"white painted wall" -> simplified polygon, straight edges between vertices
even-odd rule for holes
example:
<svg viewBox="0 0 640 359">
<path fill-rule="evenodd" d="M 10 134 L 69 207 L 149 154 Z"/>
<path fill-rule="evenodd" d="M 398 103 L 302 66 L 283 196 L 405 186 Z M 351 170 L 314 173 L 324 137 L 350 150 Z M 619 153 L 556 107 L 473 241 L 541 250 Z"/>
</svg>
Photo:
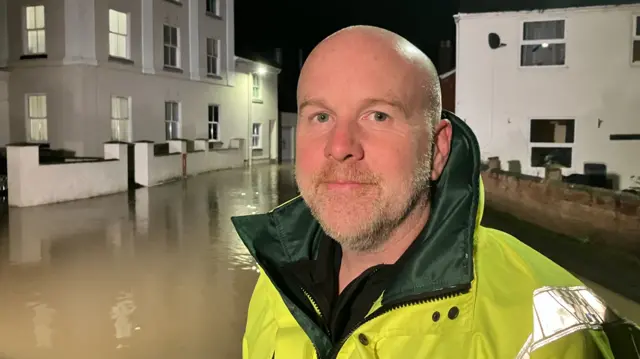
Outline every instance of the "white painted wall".
<svg viewBox="0 0 640 359">
<path fill-rule="evenodd" d="M 127 146 L 120 144 L 104 144 L 104 158 L 112 161 L 39 165 L 38 146 L 7 146 L 9 200 L 9 206 L 25 207 L 81 199 L 120 192 L 127 190 Z"/>
<path fill-rule="evenodd" d="M 211 171 L 223 169 L 238 168 L 244 166 L 245 152 L 245 143 L 244 139 L 233 139 L 226 148 L 209 149 L 208 142 L 201 140 L 195 140 L 194 147 L 197 152 L 192 152 L 187 154 L 187 173 L 189 176 Z"/>
<path fill-rule="evenodd" d="M 640 162 L 636 160 L 640 149 L 640 141 L 610 141 L 609 134 L 640 133 L 640 67 L 631 63 L 633 15 L 640 15 L 639 5 L 502 13 L 460 14 L 457 23 L 456 113 L 464 118 L 478 136 L 483 158 L 499 156 L 503 164 L 511 160 L 520 160 L 523 173 L 542 175 L 543 169 L 530 167 L 529 122 L 531 118 L 571 118 L 576 120 L 572 167 L 563 174 L 582 173 L 584 163 L 606 163 L 609 172 L 620 175 L 620 188 L 630 186 L 629 176 L 640 174 Z M 520 68 L 520 43 L 523 21 L 540 20 L 565 18 L 566 36 L 566 66 L 550 68 Z M 507 46 L 495 50 L 489 49 L 487 37 L 490 32 L 496 32 Z M 602 122 L 598 128 L 599 118 Z"/>
</svg>

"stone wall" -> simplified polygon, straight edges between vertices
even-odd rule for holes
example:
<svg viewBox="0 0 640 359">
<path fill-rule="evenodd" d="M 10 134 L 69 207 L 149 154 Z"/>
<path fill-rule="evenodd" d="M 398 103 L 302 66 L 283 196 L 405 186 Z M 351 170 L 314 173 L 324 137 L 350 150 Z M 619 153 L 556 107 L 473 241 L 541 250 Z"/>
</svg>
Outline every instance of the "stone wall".
<svg viewBox="0 0 640 359">
<path fill-rule="evenodd" d="M 486 201 L 488 205 L 498 210 L 510 213 L 522 219 L 557 232 L 575 237 L 584 241 L 614 246 L 624 250 L 640 254 L 640 198 L 630 194 L 597 188 L 567 184 L 561 182 L 545 181 L 540 178 L 507 173 L 496 170 L 487 170 L 482 173 L 486 196 Z"/>
</svg>

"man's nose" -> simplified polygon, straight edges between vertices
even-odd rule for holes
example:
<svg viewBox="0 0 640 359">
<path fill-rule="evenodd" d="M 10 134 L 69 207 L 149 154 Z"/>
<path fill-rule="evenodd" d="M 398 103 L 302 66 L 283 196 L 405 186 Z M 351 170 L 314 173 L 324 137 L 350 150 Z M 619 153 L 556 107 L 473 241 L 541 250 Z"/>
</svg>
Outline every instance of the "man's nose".
<svg viewBox="0 0 640 359">
<path fill-rule="evenodd" d="M 347 160 L 357 161 L 363 159 L 364 153 L 360 140 L 361 135 L 357 123 L 346 121 L 337 121 L 334 127 L 329 134 L 325 149 L 325 156 L 340 162 L 349 161 Z"/>
</svg>

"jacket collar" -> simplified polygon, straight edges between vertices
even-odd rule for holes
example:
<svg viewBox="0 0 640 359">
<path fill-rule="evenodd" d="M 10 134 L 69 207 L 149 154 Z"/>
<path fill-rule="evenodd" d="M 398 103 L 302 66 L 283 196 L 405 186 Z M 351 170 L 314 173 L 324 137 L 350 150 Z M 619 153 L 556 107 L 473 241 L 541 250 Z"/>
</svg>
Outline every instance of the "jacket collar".
<svg viewBox="0 0 640 359">
<path fill-rule="evenodd" d="M 462 286 L 468 286 L 473 279 L 473 241 L 475 229 L 480 223 L 483 208 L 479 147 L 475 136 L 466 123 L 452 113 L 443 110 L 443 118 L 451 122 L 453 129 L 452 146 L 449 158 L 441 177 L 433 185 L 431 216 L 426 227 L 400 260 L 400 272 L 385 292 L 382 304 Z M 265 214 L 232 217 L 232 221 L 240 237 L 250 252 L 283 296 L 289 296 L 298 288 L 288 288 L 281 269 L 285 264 L 316 258 L 322 230 L 301 197 L 297 197 Z"/>
</svg>

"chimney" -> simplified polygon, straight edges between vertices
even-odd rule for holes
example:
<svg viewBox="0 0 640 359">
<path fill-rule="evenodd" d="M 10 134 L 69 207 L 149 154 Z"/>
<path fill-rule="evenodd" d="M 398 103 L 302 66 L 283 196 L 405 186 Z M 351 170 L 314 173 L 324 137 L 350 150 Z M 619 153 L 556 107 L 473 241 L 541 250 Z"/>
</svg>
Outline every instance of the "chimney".
<svg viewBox="0 0 640 359">
<path fill-rule="evenodd" d="M 438 54 L 438 58 L 437 69 L 440 74 L 445 73 L 453 69 L 454 66 L 453 61 L 453 50 L 452 45 L 450 40 L 441 40 Z"/>
<path fill-rule="evenodd" d="M 280 67 L 282 67 L 282 48 L 276 48 L 275 51 L 275 60 L 276 64 Z"/>
</svg>

